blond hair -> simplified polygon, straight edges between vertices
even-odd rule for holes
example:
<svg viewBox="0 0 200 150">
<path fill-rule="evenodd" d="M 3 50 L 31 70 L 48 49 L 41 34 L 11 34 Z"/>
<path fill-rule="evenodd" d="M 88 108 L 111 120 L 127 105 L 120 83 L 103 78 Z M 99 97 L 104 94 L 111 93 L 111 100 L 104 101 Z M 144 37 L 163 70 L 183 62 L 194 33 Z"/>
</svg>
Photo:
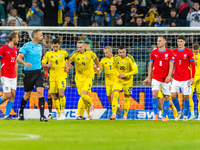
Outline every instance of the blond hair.
<svg viewBox="0 0 200 150">
<path fill-rule="evenodd" d="M 103 49 L 107 50 L 112 51 L 112 48 L 109 46 L 107 46 Z"/>
<path fill-rule="evenodd" d="M 17 9 L 11 9 L 9 13 L 10 16 L 12 16 L 12 12 L 15 11 L 16 11 L 17 15 L 18 13 Z"/>
</svg>

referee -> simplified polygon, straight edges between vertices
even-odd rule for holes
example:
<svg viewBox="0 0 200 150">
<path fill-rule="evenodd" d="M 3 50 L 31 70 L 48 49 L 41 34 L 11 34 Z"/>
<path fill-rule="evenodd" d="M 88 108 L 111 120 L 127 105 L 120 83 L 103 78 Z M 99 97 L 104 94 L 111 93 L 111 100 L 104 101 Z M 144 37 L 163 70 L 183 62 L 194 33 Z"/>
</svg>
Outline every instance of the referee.
<svg viewBox="0 0 200 150">
<path fill-rule="evenodd" d="M 32 41 L 25 43 L 21 49 L 19 50 L 19 54 L 17 59 L 19 63 L 24 64 L 24 68 L 23 72 L 24 76 L 23 81 L 24 85 L 24 89 L 25 93 L 24 96 L 21 101 L 21 105 L 19 113 L 19 120 L 24 120 L 24 108 L 27 102 L 30 97 L 31 92 L 34 88 L 34 85 L 36 88 L 38 97 L 39 97 L 40 118 L 40 121 L 48 121 L 46 117 L 44 115 L 44 108 L 45 102 L 43 92 L 44 92 L 43 79 L 43 74 L 41 70 L 42 66 L 41 67 L 42 47 L 39 43 L 42 43 L 43 35 L 41 31 L 39 30 L 34 30 L 32 33 Z"/>
</svg>

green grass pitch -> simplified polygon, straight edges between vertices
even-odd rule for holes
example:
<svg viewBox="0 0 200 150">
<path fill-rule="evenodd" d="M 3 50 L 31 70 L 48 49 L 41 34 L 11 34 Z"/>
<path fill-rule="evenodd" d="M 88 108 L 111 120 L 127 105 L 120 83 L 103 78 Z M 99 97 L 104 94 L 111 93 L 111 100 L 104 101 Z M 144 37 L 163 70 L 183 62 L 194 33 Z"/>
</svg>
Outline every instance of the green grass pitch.
<svg viewBox="0 0 200 150">
<path fill-rule="evenodd" d="M 4 120 L 0 120 L 0 150 L 73 150 L 77 149 L 78 150 L 125 150 L 172 150 L 200 150 L 200 121 L 188 121 L 186 122 L 182 121 L 174 122 L 176 121 L 161 122 L 163 121 L 154 122 L 150 120 L 129 120 L 125 121 L 119 120 L 112 121 L 108 120 L 94 120 L 88 121 L 78 120 L 65 120 L 63 121 L 51 120 L 48 122 L 41 122 L 38 120 L 28 120 L 22 121 L 16 120 L 12 121 Z"/>
</svg>

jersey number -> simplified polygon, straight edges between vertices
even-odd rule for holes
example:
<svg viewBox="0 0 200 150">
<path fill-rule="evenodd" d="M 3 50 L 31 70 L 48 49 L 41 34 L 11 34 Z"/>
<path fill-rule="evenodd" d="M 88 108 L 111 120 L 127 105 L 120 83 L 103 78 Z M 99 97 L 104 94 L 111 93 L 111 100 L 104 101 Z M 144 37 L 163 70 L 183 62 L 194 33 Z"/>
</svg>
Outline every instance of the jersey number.
<svg viewBox="0 0 200 150">
<path fill-rule="evenodd" d="M 159 61 L 159 66 L 162 66 L 162 61 Z"/>
<path fill-rule="evenodd" d="M 58 60 L 55 61 L 56 65 L 58 65 Z"/>
<path fill-rule="evenodd" d="M 179 65 L 181 65 L 181 60 L 179 60 Z"/>
<path fill-rule="evenodd" d="M 120 66 L 120 70 L 125 70 L 125 67 L 124 66 Z"/>
<path fill-rule="evenodd" d="M 109 65 L 111 71 L 112 68 L 112 67 L 113 66 Z"/>
<path fill-rule="evenodd" d="M 83 62 L 82 63 L 85 67 L 85 62 Z"/>
</svg>

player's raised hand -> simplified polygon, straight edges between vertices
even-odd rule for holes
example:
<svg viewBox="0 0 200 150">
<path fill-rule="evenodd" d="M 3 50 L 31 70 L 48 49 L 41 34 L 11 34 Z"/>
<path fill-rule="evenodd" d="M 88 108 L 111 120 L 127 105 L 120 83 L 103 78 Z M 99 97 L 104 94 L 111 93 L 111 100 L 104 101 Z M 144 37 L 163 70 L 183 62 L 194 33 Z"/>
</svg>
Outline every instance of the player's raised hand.
<svg viewBox="0 0 200 150">
<path fill-rule="evenodd" d="M 29 68 L 32 68 L 32 64 L 30 63 L 25 63 L 24 65 Z"/>
<path fill-rule="evenodd" d="M 48 62 L 48 67 L 51 67 L 52 65 L 52 61 L 50 60 L 49 64 Z"/>
<path fill-rule="evenodd" d="M 147 77 L 143 82 L 143 84 L 142 82 L 143 86 L 145 85 L 148 80 L 147 81 Z"/>
<path fill-rule="evenodd" d="M 194 78 L 191 78 L 190 80 L 190 84 L 193 85 L 194 83 Z"/>
<path fill-rule="evenodd" d="M 167 83 L 167 85 L 170 81 L 171 77 L 169 76 L 167 76 L 166 80 L 165 78 L 165 83 Z"/>
</svg>

